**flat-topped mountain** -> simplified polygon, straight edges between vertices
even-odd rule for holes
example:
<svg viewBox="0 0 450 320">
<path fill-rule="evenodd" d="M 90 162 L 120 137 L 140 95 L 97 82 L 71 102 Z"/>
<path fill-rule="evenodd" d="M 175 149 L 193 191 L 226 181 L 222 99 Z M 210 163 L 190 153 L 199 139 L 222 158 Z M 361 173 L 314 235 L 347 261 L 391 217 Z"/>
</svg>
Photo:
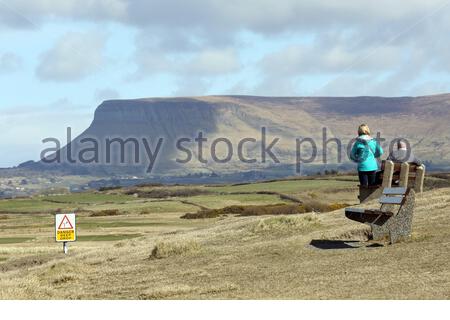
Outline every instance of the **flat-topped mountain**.
<svg viewBox="0 0 450 320">
<path fill-rule="evenodd" d="M 436 165 L 450 165 L 450 93 L 423 97 L 281 97 L 237 96 L 215 96 L 180 98 L 158 98 L 105 101 L 97 108 L 92 125 L 56 154 L 48 153 L 43 161 L 25 166 L 43 169 L 61 169 L 72 173 L 125 174 L 145 175 L 149 173 L 161 175 L 185 174 L 199 172 L 225 172 L 262 169 L 276 165 L 293 165 L 300 159 L 317 164 L 323 164 L 323 142 L 337 137 L 342 143 L 341 161 L 347 164 L 346 147 L 350 140 L 355 137 L 357 125 L 367 122 L 375 136 L 378 131 L 385 140 L 385 145 L 395 138 L 407 138 L 417 156 Z M 337 145 L 334 140 L 327 143 L 326 161 L 331 164 L 338 163 Z M 276 159 L 264 151 L 277 137 L 278 139 L 270 149 Z M 295 139 L 302 139 L 299 150 Z M 48 163 L 57 156 L 60 161 Z M 267 137 L 261 136 L 264 129 Z"/>
</svg>

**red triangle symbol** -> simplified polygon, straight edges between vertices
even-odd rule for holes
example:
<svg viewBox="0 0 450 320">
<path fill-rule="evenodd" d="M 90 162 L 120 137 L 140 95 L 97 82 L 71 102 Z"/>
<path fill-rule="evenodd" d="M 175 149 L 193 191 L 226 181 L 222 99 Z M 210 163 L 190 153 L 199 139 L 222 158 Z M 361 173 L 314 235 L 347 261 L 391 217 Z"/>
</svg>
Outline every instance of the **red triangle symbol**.
<svg viewBox="0 0 450 320">
<path fill-rule="evenodd" d="M 68 215 L 64 215 L 64 216 L 58 228 L 59 229 L 73 229 L 73 227 L 70 221 L 67 216 Z"/>
</svg>

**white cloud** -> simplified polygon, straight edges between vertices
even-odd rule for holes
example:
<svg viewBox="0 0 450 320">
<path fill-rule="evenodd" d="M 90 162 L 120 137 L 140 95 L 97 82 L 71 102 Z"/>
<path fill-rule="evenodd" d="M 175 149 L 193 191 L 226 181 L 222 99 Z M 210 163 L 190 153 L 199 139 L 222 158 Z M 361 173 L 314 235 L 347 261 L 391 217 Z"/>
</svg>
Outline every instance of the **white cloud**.
<svg viewBox="0 0 450 320">
<path fill-rule="evenodd" d="M 262 69 L 269 74 L 274 74 L 280 76 L 299 76 L 305 74 L 316 74 L 337 73 L 345 71 L 360 73 L 375 71 L 391 70 L 396 67 L 404 61 L 404 47 L 389 45 L 380 46 L 374 45 L 363 47 L 354 46 L 352 39 L 341 40 L 335 39 L 332 42 L 328 37 L 320 38 L 320 42 L 311 44 L 289 45 L 273 53 L 266 55 L 260 62 Z"/>
<path fill-rule="evenodd" d="M 269 88 L 282 81 L 283 87 L 281 91 L 287 92 L 312 75 L 336 74 L 343 81 L 363 77 L 378 79 L 383 72 L 393 72 L 404 67 L 416 68 L 418 74 L 428 70 L 450 73 L 450 50 L 445 36 L 450 32 L 450 3 L 439 0 L 381 0 L 377 1 L 365 0 L 330 1 L 326 0 L 209 0 L 86 0 L 81 6 L 77 0 L 17 0 L 6 6 L 0 6 L 0 24 L 16 27 L 31 22 L 36 25 L 60 19 L 98 23 L 113 22 L 136 28 L 140 35 L 136 39 L 136 53 L 134 57 L 137 67 L 135 80 L 148 75 L 166 73 L 178 78 L 187 75 L 202 78 L 240 72 L 241 63 L 238 58 L 241 52 L 238 40 L 240 32 L 244 31 L 259 35 L 269 44 L 286 35 L 293 38 L 312 37 L 315 41 L 310 45 L 291 43 L 283 48 L 278 48 L 259 63 L 249 62 L 256 69 L 260 69 L 262 74 L 260 88 Z M 95 69 L 90 60 L 84 66 L 81 59 L 52 59 L 68 55 L 61 53 L 65 45 L 59 45 L 47 53 L 37 72 L 42 79 L 57 80 L 74 80 L 84 78 Z M 422 52 L 422 59 L 410 59 L 414 52 Z M 389 86 L 387 81 L 386 85 L 376 84 L 380 90 Z"/>
<path fill-rule="evenodd" d="M 239 70 L 240 65 L 239 58 L 236 51 L 228 48 L 223 50 L 206 48 L 206 49 L 184 56 L 161 51 L 156 51 L 145 48 L 138 48 L 136 55 L 136 60 L 138 64 L 138 73 L 144 75 L 149 75 L 161 73 L 171 73 L 176 74 L 181 77 L 187 76 L 210 77 L 225 75 Z"/>
<path fill-rule="evenodd" d="M 105 36 L 93 33 L 68 33 L 57 41 L 53 48 L 42 54 L 40 63 L 36 69 L 36 73 L 41 80 L 64 81 L 70 81 L 79 80 L 84 78 L 101 68 L 104 62 L 105 58 L 103 53 L 106 40 Z"/>
<path fill-rule="evenodd" d="M 239 60 L 237 55 L 235 51 L 231 49 L 221 50 L 214 49 L 216 50 L 206 50 L 201 52 L 186 64 L 186 72 L 190 74 L 195 74 L 203 76 L 213 76 L 227 74 L 239 70 Z"/>
<path fill-rule="evenodd" d="M 11 73 L 16 71 L 20 68 L 22 64 L 22 60 L 21 57 L 15 54 L 10 52 L 5 52 L 7 53 L 0 54 L 0 75 L 3 74 Z"/>
<path fill-rule="evenodd" d="M 443 0 L 410 0 L 406 3 L 402 0 L 387 0 L 371 1 L 352 0 L 340 1 L 316 0 L 212 0 L 206 1 L 200 0 L 86 0 L 81 4 L 76 0 L 17 0 L 0 8 L 0 23 L 7 24 L 14 20 L 14 16 L 22 16 L 36 23 L 55 17 L 59 17 L 87 21 L 112 21 L 142 27 L 152 26 L 175 30 L 196 30 L 213 40 L 217 36 L 243 29 L 260 33 L 273 34 L 277 32 L 290 31 L 327 29 L 331 27 L 357 27 L 378 26 L 386 23 L 399 25 L 416 21 L 428 13 L 443 6 Z"/>
<path fill-rule="evenodd" d="M 14 1 L 3 2 L 0 6 L 0 25 L 3 25 L 14 28 L 33 28 L 55 17 L 77 20 L 92 21 L 117 21 L 123 19 L 126 14 L 127 2 L 120 0 L 85 0 L 81 2 L 77 0 L 66 0 L 62 1 L 56 0 L 16 0 Z"/>
</svg>

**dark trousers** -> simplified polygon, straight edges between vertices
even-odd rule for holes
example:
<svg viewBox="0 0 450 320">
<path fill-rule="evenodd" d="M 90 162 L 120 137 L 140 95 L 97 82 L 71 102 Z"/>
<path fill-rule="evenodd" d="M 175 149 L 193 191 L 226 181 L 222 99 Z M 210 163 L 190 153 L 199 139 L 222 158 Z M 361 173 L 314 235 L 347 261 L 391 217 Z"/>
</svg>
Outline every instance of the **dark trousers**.
<svg viewBox="0 0 450 320">
<path fill-rule="evenodd" d="M 372 186 L 376 184 L 376 171 L 358 171 L 359 179 L 361 187 L 362 186 Z"/>
</svg>

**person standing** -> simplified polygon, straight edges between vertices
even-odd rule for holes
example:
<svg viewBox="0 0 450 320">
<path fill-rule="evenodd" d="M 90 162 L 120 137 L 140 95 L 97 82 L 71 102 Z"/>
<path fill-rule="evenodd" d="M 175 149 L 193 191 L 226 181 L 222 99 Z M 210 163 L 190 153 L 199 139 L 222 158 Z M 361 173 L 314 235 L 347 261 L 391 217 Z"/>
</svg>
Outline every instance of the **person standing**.
<svg viewBox="0 0 450 320">
<path fill-rule="evenodd" d="M 371 186 L 376 184 L 376 173 L 378 169 L 378 163 L 377 159 L 384 153 L 382 148 L 379 143 L 375 139 L 371 137 L 370 128 L 365 124 L 363 124 L 358 127 L 358 135 L 350 153 L 350 159 L 358 164 L 358 174 L 361 187 L 362 186 Z"/>
</svg>

